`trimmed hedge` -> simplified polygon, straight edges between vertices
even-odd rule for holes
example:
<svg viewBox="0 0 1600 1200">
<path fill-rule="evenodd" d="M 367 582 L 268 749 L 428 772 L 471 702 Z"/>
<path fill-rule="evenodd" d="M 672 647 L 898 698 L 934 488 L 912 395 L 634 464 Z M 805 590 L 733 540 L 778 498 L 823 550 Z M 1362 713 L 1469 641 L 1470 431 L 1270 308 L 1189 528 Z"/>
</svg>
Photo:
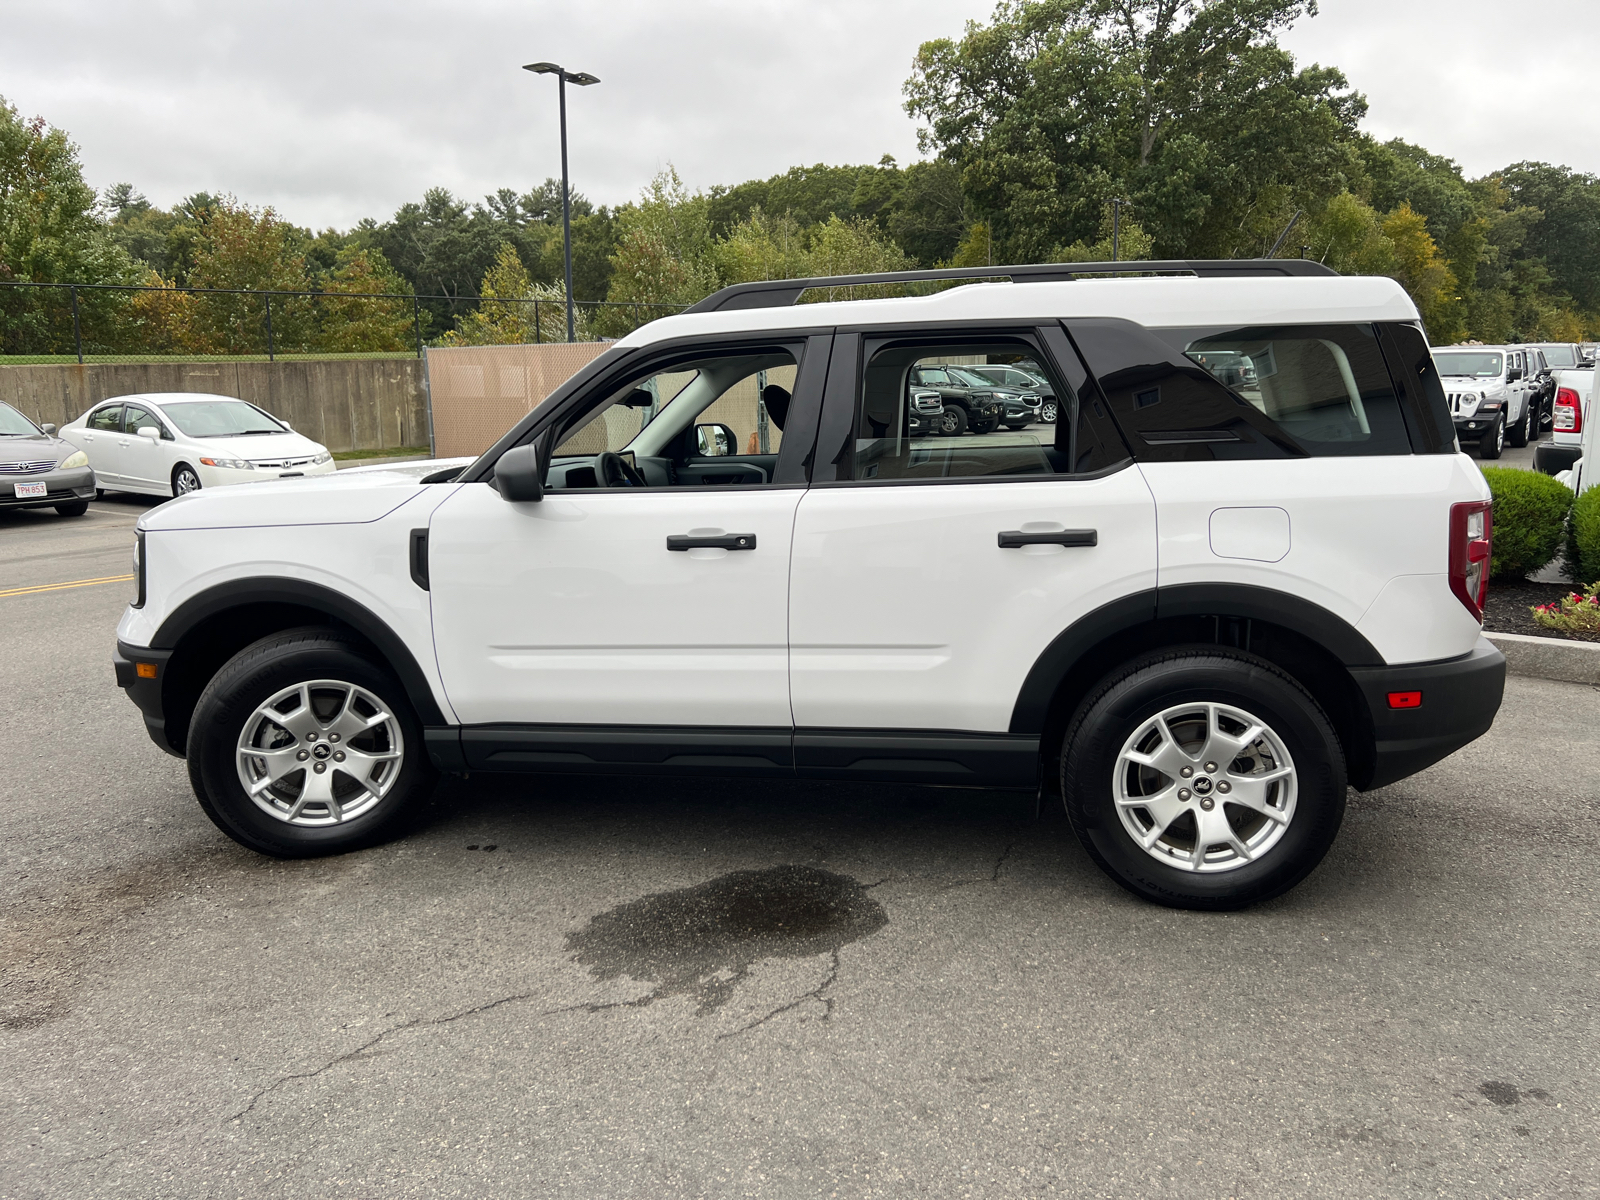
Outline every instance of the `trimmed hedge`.
<svg viewBox="0 0 1600 1200">
<path fill-rule="evenodd" d="M 1519 580 L 1547 565 L 1563 547 L 1568 513 L 1574 503 L 1570 489 L 1543 473 L 1525 469 L 1484 467 L 1482 471 L 1493 496 L 1493 556 L 1491 562 L 1491 578 L 1503 580 Z"/>
<path fill-rule="evenodd" d="M 1600 486 L 1588 488 L 1577 498 L 1572 507 L 1567 543 L 1567 561 L 1570 573 L 1579 583 L 1592 584 L 1600 580 Z"/>
</svg>

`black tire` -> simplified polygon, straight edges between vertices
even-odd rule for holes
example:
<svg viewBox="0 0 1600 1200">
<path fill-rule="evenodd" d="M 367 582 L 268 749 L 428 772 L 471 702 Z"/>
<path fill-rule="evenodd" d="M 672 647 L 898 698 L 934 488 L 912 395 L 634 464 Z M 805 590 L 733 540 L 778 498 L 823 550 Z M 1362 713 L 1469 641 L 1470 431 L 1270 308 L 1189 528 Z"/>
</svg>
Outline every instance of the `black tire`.
<svg viewBox="0 0 1600 1200">
<path fill-rule="evenodd" d="M 243 649 L 218 671 L 202 692 L 191 721 L 186 750 L 193 789 L 204 811 L 221 830 L 238 843 L 260 853 L 288 859 L 350 852 L 403 833 L 410 815 L 430 793 L 437 777 L 424 748 L 422 730 L 403 689 L 389 672 L 371 660 L 362 644 L 324 628 L 300 628 L 273 634 Z M 237 762 L 240 737 L 260 706 L 278 692 L 295 684 L 330 679 L 367 691 L 383 702 L 400 727 L 403 753 L 398 773 L 382 798 L 365 811 L 339 824 L 318 826 L 295 825 L 268 814 L 247 795 Z"/>
<path fill-rule="evenodd" d="M 976 435 L 984 435 L 993 432 L 1000 426 L 1000 422 L 998 418 L 989 418 L 981 421 L 973 422 L 971 426 L 972 432 Z"/>
<path fill-rule="evenodd" d="M 1505 417 L 1500 414 L 1491 429 L 1483 434 L 1479 444 L 1480 458 L 1487 460 L 1496 460 L 1501 457 L 1506 440 Z"/>
<path fill-rule="evenodd" d="M 105 494 L 105 489 L 96 486 L 95 493 L 95 499 L 98 500 L 103 498 Z"/>
<path fill-rule="evenodd" d="M 179 463 L 174 469 L 170 480 L 172 493 L 174 497 L 201 490 L 201 483 L 196 469 L 187 463 Z"/>
<path fill-rule="evenodd" d="M 55 512 L 64 517 L 78 517 L 86 514 L 89 506 L 88 501 L 76 501 L 55 505 Z"/>
<path fill-rule="evenodd" d="M 1266 660 L 1228 647 L 1197 646 L 1157 652 L 1124 665 L 1101 682 L 1079 708 L 1066 732 L 1061 760 L 1061 791 L 1070 823 L 1092 859 L 1116 881 L 1135 895 L 1172 907 L 1208 910 L 1233 910 L 1278 896 L 1304 879 L 1324 857 L 1342 823 L 1346 786 L 1345 760 L 1333 728 L 1317 703 L 1297 682 Z M 1250 862 L 1226 870 L 1197 872 L 1164 862 L 1133 840 L 1114 801 L 1115 770 L 1126 741 L 1156 714 L 1171 707 L 1208 701 L 1242 708 L 1268 727 L 1286 748 L 1296 771 L 1297 790 L 1293 814 L 1275 843 Z M 1181 816 L 1167 827 L 1173 830 L 1190 817 Z"/>
<path fill-rule="evenodd" d="M 1524 413 L 1518 424 L 1507 431 L 1507 439 L 1510 445 L 1515 448 L 1525 447 L 1529 443 L 1531 418 L 1531 410 L 1525 407 Z"/>
<path fill-rule="evenodd" d="M 968 426 L 968 417 L 965 409 L 957 405 L 946 405 L 941 416 L 935 419 L 935 431 L 942 436 L 959 436 L 965 432 Z"/>
</svg>

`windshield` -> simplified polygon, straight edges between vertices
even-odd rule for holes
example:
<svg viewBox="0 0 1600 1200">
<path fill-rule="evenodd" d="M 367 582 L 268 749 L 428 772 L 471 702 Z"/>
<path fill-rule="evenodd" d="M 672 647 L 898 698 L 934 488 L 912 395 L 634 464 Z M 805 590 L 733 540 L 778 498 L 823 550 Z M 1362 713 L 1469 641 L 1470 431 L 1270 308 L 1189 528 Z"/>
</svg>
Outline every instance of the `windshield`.
<svg viewBox="0 0 1600 1200">
<path fill-rule="evenodd" d="M 972 371 L 951 367 L 949 370 L 951 375 L 960 383 L 966 386 L 984 388 L 995 386 L 995 381 Z"/>
<path fill-rule="evenodd" d="M 186 401 L 165 405 L 164 412 L 181 432 L 190 437 L 216 437 L 278 434 L 289 432 L 281 423 L 248 403 L 236 400 Z"/>
<path fill-rule="evenodd" d="M 1554 368 L 1568 368 L 1575 367 L 1578 362 L 1578 357 L 1570 345 L 1547 345 L 1542 347 L 1548 365 Z"/>
<path fill-rule="evenodd" d="M 38 436 L 42 431 L 18 411 L 5 403 L 0 403 L 0 436 L 20 436 L 25 437 Z"/>
<path fill-rule="evenodd" d="M 1496 378 L 1502 373 L 1503 355 L 1499 353 L 1484 352 L 1470 353 L 1434 353 L 1434 359 L 1439 373 L 1444 376 L 1469 376 L 1481 378 Z"/>
</svg>

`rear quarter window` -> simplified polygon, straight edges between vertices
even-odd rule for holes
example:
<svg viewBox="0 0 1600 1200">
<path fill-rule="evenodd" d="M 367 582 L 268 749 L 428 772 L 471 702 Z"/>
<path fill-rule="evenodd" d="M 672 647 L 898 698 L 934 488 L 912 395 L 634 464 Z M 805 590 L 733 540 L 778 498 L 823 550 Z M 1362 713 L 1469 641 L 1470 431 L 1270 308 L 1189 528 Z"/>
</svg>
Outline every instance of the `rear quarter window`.
<svg viewBox="0 0 1600 1200">
<path fill-rule="evenodd" d="M 1145 461 L 1399 455 L 1413 452 L 1399 396 L 1386 364 L 1377 329 L 1370 324 L 1280 325 L 1148 329 L 1127 321 L 1099 320 L 1072 323 L 1070 328 L 1137 457 Z"/>
</svg>

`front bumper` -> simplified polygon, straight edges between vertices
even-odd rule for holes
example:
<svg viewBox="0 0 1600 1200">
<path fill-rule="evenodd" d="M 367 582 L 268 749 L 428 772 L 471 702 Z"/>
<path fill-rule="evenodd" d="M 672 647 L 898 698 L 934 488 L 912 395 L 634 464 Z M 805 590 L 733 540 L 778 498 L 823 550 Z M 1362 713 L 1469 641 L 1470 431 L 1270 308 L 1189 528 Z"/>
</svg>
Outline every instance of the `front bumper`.
<svg viewBox="0 0 1600 1200">
<path fill-rule="evenodd" d="M 1482 636 L 1474 650 L 1458 658 L 1400 666 L 1352 668 L 1351 673 L 1366 702 L 1374 737 L 1370 775 L 1364 779 L 1352 777 L 1351 783 L 1362 791 L 1385 786 L 1427 768 L 1488 731 L 1502 702 L 1507 662 L 1498 648 Z M 1396 709 L 1389 707 L 1389 693 L 1421 692 L 1422 703 L 1415 708 Z"/>
<path fill-rule="evenodd" d="M 332 474 L 337 471 L 337 464 L 331 460 L 325 463 L 282 466 L 260 466 L 246 470 L 197 464 L 196 469 L 203 488 L 207 488 L 274 481 L 305 476 Z"/>
<path fill-rule="evenodd" d="M 165 752 L 182 758 L 182 749 L 173 747 L 168 741 L 162 691 L 172 651 L 131 646 L 118 640 L 113 658 L 117 685 L 128 693 L 129 698 L 141 712 L 147 731 L 153 742 Z M 142 664 L 145 674 L 138 673 Z"/>
<path fill-rule="evenodd" d="M 96 482 L 92 467 L 85 466 L 71 469 L 59 469 L 37 475 L 19 476 L 0 476 L 0 508 L 45 507 L 94 499 Z M 45 482 L 48 493 L 43 497 L 16 497 L 14 485 Z"/>
<path fill-rule="evenodd" d="M 1466 438 L 1480 438 L 1493 428 L 1496 419 L 1501 415 L 1499 410 L 1488 413 L 1482 413 L 1469 417 L 1455 417 L 1454 426 L 1458 436 Z"/>
</svg>

